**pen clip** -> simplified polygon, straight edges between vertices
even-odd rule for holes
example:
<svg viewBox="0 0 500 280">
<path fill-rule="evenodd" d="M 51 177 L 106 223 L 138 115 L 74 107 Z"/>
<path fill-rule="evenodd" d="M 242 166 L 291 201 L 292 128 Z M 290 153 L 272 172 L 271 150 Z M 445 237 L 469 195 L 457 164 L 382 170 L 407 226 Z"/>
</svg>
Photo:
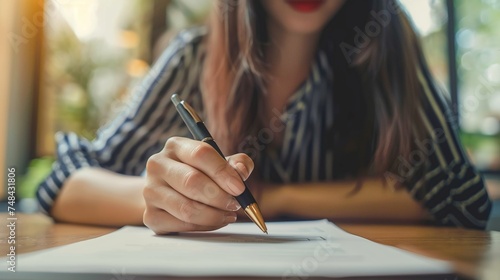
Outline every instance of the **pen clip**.
<svg viewBox="0 0 500 280">
<path fill-rule="evenodd" d="M 198 115 L 192 107 L 187 103 L 183 100 L 180 104 L 182 105 L 191 116 L 195 122 L 202 122 L 201 118 Z"/>
</svg>

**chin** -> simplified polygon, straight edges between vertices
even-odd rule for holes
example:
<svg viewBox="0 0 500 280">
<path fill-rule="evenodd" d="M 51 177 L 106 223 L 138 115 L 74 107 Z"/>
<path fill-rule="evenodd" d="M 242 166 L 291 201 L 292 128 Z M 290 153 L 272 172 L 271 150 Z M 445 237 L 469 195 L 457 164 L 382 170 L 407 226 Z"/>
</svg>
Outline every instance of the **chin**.
<svg viewBox="0 0 500 280">
<path fill-rule="evenodd" d="M 327 23 L 329 19 L 320 22 L 311 20 L 302 20 L 294 19 L 294 20 L 290 22 L 285 24 L 281 23 L 283 29 L 284 29 L 291 33 L 305 35 L 311 34 L 315 34 L 322 31 L 322 30 Z"/>
</svg>

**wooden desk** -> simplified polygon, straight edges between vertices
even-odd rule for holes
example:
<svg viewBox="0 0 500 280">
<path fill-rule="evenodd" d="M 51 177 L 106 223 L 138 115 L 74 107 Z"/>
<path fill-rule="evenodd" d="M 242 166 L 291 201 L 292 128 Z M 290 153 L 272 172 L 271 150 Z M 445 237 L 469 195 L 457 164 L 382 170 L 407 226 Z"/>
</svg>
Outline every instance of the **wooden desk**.
<svg viewBox="0 0 500 280">
<path fill-rule="evenodd" d="M 397 247 L 420 254 L 448 261 L 453 264 L 459 277 L 490 279 L 500 279 L 500 232 L 487 232 L 453 228 L 435 227 L 423 225 L 404 225 L 356 224 L 338 223 L 340 227 L 353 234 L 358 235 L 376 242 Z M 111 232 L 116 229 L 111 228 L 65 224 L 55 224 L 48 218 L 39 214 L 34 215 L 18 215 L 16 236 L 17 254 L 29 252 L 72 243 L 100 236 Z M 6 241 L 6 227 L 2 225 L 0 237 L 0 256 L 6 256 L 8 248 Z M 2 213 L 1 220 L 6 221 L 7 215 Z M 17 260 L 22 263 L 22 256 Z M 455 279 L 448 276 L 448 280 Z"/>
</svg>

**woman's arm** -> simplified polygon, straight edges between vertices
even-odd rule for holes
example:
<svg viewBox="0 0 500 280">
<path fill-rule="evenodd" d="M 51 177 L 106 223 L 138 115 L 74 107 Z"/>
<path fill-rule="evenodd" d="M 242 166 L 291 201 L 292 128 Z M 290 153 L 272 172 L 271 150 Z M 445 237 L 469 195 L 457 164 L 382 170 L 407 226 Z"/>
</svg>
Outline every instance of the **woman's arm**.
<svg viewBox="0 0 500 280">
<path fill-rule="evenodd" d="M 427 211 L 437 223 L 444 225 L 482 229 L 486 227 L 492 205 L 490 200 L 481 175 L 470 162 L 467 156 L 458 136 L 458 124 L 449 104 L 433 85 L 433 81 L 429 72 L 424 69 L 419 75 L 423 91 L 421 96 L 422 106 L 420 113 L 422 123 L 426 131 L 423 135 L 415 139 L 415 148 L 406 160 L 399 160 L 395 164 L 394 173 L 390 176 L 404 184 L 413 198 L 426 208 Z"/>
<path fill-rule="evenodd" d="M 99 168 L 82 168 L 73 173 L 67 180 L 52 207 L 51 214 L 56 221 L 112 226 L 135 225 L 143 225 L 142 221 L 145 205 L 142 193 L 145 182 L 145 178 L 136 176 L 128 176 L 115 173 Z"/>
<path fill-rule="evenodd" d="M 311 183 L 291 185 L 271 186 L 266 187 L 261 199 L 260 206 L 265 216 L 270 217 L 283 215 L 307 218 L 329 218 L 337 220 L 376 221 L 405 222 L 416 222 L 428 219 L 428 215 L 422 206 L 411 197 L 405 188 L 395 189 L 387 183 L 385 186 L 382 179 L 364 179 L 361 189 L 355 191 L 356 181 L 340 181 L 325 183 Z"/>
</svg>

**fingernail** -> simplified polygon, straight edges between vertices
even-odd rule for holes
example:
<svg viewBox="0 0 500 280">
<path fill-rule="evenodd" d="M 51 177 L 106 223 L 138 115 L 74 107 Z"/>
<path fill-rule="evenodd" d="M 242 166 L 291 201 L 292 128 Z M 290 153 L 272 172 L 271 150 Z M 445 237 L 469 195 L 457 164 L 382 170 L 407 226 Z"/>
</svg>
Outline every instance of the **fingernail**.
<svg viewBox="0 0 500 280">
<path fill-rule="evenodd" d="M 244 176 L 243 177 L 242 179 L 244 180 L 248 180 L 247 179 L 249 175 L 249 172 L 245 165 L 243 163 L 239 162 L 237 163 L 236 164 L 236 168 L 240 171 L 240 175 Z"/>
<path fill-rule="evenodd" d="M 241 207 L 237 201 L 233 198 L 232 197 L 227 205 L 227 210 L 234 211 L 236 211 L 240 209 Z"/>
<path fill-rule="evenodd" d="M 233 192 L 233 195 L 240 195 L 244 190 L 244 186 L 241 180 L 237 179 L 233 177 L 229 177 L 227 181 L 227 185 L 229 189 Z"/>
<path fill-rule="evenodd" d="M 237 215 L 233 213 L 229 213 L 225 215 L 224 220 L 225 223 L 232 223 L 236 222 L 237 218 Z"/>
</svg>

